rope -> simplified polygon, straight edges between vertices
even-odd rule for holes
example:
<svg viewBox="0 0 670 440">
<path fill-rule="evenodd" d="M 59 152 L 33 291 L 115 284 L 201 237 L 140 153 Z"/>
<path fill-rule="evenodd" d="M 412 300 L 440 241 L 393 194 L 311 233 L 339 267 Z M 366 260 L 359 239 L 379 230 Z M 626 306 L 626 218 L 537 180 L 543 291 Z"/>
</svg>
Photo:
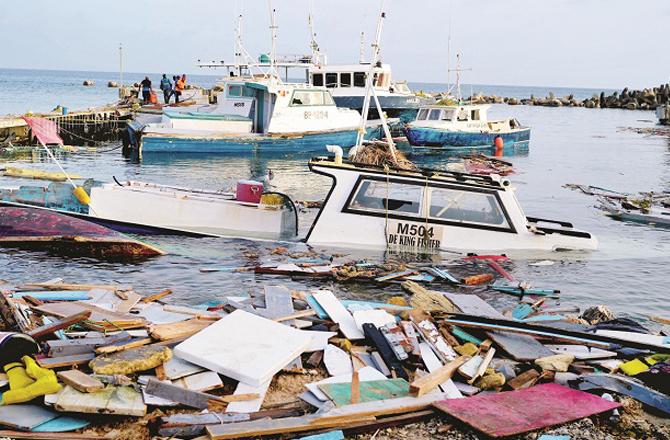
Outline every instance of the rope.
<svg viewBox="0 0 670 440">
<path fill-rule="evenodd" d="M 108 142 L 106 141 L 97 141 L 93 139 L 89 138 L 85 138 L 62 127 L 59 127 L 60 130 L 74 137 L 87 142 L 91 142 L 95 144 L 98 144 Z"/>
</svg>

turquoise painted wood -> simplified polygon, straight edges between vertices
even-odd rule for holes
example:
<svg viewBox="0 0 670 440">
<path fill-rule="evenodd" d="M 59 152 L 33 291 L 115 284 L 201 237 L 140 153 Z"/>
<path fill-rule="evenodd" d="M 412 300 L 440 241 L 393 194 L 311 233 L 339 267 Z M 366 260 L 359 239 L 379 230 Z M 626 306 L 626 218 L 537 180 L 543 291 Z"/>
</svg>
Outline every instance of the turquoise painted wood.
<svg viewBox="0 0 670 440">
<path fill-rule="evenodd" d="M 40 425 L 30 430 L 33 432 L 68 432 L 83 428 L 89 425 L 91 423 L 83 419 L 75 418 L 76 417 L 61 416 Z"/>
<path fill-rule="evenodd" d="M 344 440 L 344 433 L 340 430 L 336 431 L 331 431 L 326 433 L 302 437 L 296 440 Z"/>
<path fill-rule="evenodd" d="M 359 382 L 360 398 L 359 402 L 365 402 L 389 399 L 408 396 L 409 394 L 409 383 L 402 378 L 394 379 L 367 381 Z M 351 404 L 351 383 L 332 383 L 328 384 L 323 384 L 319 385 L 319 389 L 323 392 L 333 401 L 336 406 L 342 406 Z"/>
<path fill-rule="evenodd" d="M 12 298 L 21 298 L 25 296 L 30 296 L 39 300 L 46 301 L 71 301 L 88 300 L 92 298 L 88 291 L 66 291 L 32 291 L 16 292 L 12 293 Z"/>
</svg>

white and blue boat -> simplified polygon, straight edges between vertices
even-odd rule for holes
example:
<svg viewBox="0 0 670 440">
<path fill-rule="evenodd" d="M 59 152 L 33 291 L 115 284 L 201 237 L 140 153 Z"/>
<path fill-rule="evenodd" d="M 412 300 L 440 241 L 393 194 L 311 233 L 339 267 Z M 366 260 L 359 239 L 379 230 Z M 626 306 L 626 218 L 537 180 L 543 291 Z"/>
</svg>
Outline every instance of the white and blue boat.
<svg viewBox="0 0 670 440">
<path fill-rule="evenodd" d="M 422 107 L 419 111 L 415 120 L 406 125 L 405 132 L 408 142 L 413 146 L 446 148 L 453 147 L 482 147 L 491 148 L 499 137 L 502 141 L 504 146 L 527 147 L 530 140 L 530 127 L 521 125 L 514 117 L 490 121 L 486 115 L 490 105 L 468 104 L 452 106 L 440 105 Z"/>
<path fill-rule="evenodd" d="M 307 84 L 283 83 L 275 77 L 253 78 L 231 78 L 223 82 L 224 90 L 218 94 L 216 104 L 189 107 L 184 109 L 163 112 L 161 122 L 130 126 L 133 132 L 130 137 L 131 147 L 138 158 L 146 154 L 163 153 L 231 153 L 264 151 L 283 152 L 312 152 L 321 150 L 324 144 L 336 144 L 350 147 L 356 144 L 360 115 L 356 110 L 338 107 L 328 89 Z M 381 138 L 381 124 L 372 120 L 366 127 L 368 138 Z"/>
</svg>

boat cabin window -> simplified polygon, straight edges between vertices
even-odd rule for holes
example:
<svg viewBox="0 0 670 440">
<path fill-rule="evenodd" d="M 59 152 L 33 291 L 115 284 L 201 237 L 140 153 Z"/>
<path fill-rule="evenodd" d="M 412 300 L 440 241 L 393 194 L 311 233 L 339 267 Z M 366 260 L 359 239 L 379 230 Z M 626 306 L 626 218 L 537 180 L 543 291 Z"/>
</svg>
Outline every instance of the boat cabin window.
<svg viewBox="0 0 670 440">
<path fill-rule="evenodd" d="M 428 114 L 429 110 L 424 108 L 422 109 L 420 109 L 417 115 L 417 120 L 425 120 Z"/>
<path fill-rule="evenodd" d="M 314 73 L 312 76 L 312 84 L 315 86 L 319 86 L 319 87 L 323 86 L 324 82 L 323 81 L 323 74 L 321 73 Z"/>
<path fill-rule="evenodd" d="M 290 106 L 312 106 L 335 105 L 332 97 L 329 92 L 325 92 L 321 90 L 295 90 L 291 99 Z"/>
<path fill-rule="evenodd" d="M 334 72 L 330 72 L 325 74 L 326 83 L 326 87 L 331 88 L 337 87 L 338 85 L 338 73 Z"/>
<path fill-rule="evenodd" d="M 458 222 L 480 224 L 509 228 L 509 225 L 498 200 L 494 194 L 479 192 L 466 191 L 442 188 L 432 188 L 431 192 L 429 216 L 435 219 Z"/>
<path fill-rule="evenodd" d="M 387 75 L 384 73 L 378 73 L 380 74 L 375 74 L 375 83 L 376 87 L 385 88 L 386 88 L 386 81 Z"/>
<path fill-rule="evenodd" d="M 228 86 L 228 96 L 231 97 L 242 97 L 240 96 L 253 97 L 255 92 L 251 89 L 240 84 L 233 84 Z"/>
<path fill-rule="evenodd" d="M 475 120 L 480 120 L 480 111 L 478 110 L 472 110 L 471 113 L 471 120 L 477 121 Z"/>
<path fill-rule="evenodd" d="M 354 72 L 353 76 L 354 80 L 354 87 L 365 87 L 366 80 L 366 76 L 365 72 Z"/>
<path fill-rule="evenodd" d="M 340 73 L 340 87 L 351 87 L 352 83 L 352 74 L 349 72 L 345 73 Z"/>
<path fill-rule="evenodd" d="M 454 110 L 450 109 L 443 109 L 442 118 L 440 119 L 449 121 L 453 120 L 454 112 Z"/>
<path fill-rule="evenodd" d="M 432 109 L 430 112 L 428 119 L 431 120 L 440 120 L 441 110 L 439 109 Z"/>
<path fill-rule="evenodd" d="M 364 179 L 359 184 L 355 195 L 346 208 L 357 211 L 386 213 L 384 212 L 409 215 L 419 217 L 421 210 L 421 203 L 423 192 L 423 187 L 419 186 L 402 184 L 383 181 Z"/>
</svg>

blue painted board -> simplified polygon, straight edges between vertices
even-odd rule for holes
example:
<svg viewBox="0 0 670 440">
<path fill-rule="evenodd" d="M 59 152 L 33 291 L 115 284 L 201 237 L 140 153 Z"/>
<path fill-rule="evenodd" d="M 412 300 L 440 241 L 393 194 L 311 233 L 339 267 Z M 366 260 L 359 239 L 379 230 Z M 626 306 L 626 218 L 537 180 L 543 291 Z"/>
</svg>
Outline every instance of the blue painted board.
<svg viewBox="0 0 670 440">
<path fill-rule="evenodd" d="M 302 437 L 296 440 L 343 440 L 344 436 L 343 431 L 339 430 L 335 431 L 331 431 L 326 433 Z"/>
<path fill-rule="evenodd" d="M 65 290 L 63 291 L 30 291 L 16 292 L 12 293 L 12 297 L 17 298 L 21 298 L 25 296 L 30 296 L 39 300 L 46 301 L 65 301 L 69 300 L 71 301 L 88 300 L 92 298 L 88 291 L 71 291 Z"/>
<path fill-rule="evenodd" d="M 83 428 L 89 425 L 91 423 L 86 420 L 73 417 L 63 416 L 56 418 L 31 429 L 32 432 L 68 432 Z"/>
</svg>

